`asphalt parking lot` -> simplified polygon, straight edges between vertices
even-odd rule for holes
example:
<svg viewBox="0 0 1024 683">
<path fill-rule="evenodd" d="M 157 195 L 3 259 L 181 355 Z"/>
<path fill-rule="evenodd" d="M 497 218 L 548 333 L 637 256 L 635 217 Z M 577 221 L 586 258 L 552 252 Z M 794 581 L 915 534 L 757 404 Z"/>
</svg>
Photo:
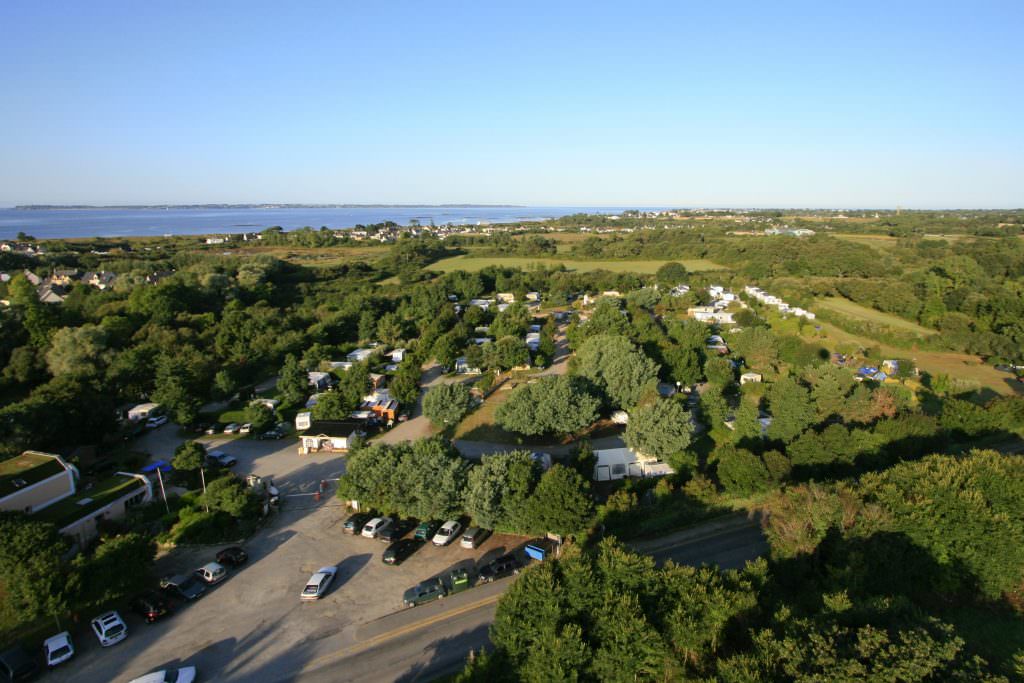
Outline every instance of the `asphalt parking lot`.
<svg viewBox="0 0 1024 683">
<path fill-rule="evenodd" d="M 420 581 L 461 566 L 479 566 L 525 542 L 522 537 L 492 536 L 477 550 L 464 550 L 456 543 L 440 549 L 427 543 L 400 566 L 386 566 L 381 559 L 387 543 L 346 534 L 341 530 L 348 513 L 334 494 L 337 476 L 344 472 L 344 457 L 335 454 L 299 455 L 295 440 L 263 441 L 217 437 L 202 439 L 238 458 L 237 473 L 272 477 L 284 496 L 282 505 L 263 529 L 242 544 L 250 557 L 248 563 L 208 590 L 206 595 L 156 624 L 146 625 L 137 615 L 121 612 L 128 625 L 129 637 L 111 648 L 100 648 L 85 622 L 72 629 L 78 653 L 74 659 L 44 677 L 54 681 L 125 681 L 160 668 L 195 665 L 203 682 L 289 679 L 314 657 L 354 642 L 355 630 L 361 625 L 402 608 L 402 592 Z M 157 572 L 161 576 L 188 571 L 208 562 L 223 546 L 179 549 L 158 559 Z M 337 565 L 340 572 L 326 595 L 317 602 L 300 602 L 299 594 L 311 574 L 324 565 Z M 179 441 L 172 425 L 155 430 L 145 437 L 156 457 L 167 457 Z M 328 479 L 328 491 L 318 502 L 312 494 Z"/>
</svg>

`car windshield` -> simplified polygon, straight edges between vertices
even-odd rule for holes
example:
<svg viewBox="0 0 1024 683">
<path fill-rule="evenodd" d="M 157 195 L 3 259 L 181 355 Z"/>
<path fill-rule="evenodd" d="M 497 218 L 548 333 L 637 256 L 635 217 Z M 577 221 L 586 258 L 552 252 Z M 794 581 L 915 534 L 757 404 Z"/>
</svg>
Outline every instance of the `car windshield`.
<svg viewBox="0 0 1024 683">
<path fill-rule="evenodd" d="M 112 636 L 120 634 L 125 628 L 122 623 L 116 623 L 105 629 L 106 635 Z"/>
<path fill-rule="evenodd" d="M 60 657 L 71 652 L 70 646 L 65 644 L 55 649 L 50 652 L 51 657 L 54 658 Z"/>
<path fill-rule="evenodd" d="M 164 683 L 176 683 L 179 678 L 179 668 L 174 670 L 168 670 L 165 674 L 164 679 Z"/>
</svg>

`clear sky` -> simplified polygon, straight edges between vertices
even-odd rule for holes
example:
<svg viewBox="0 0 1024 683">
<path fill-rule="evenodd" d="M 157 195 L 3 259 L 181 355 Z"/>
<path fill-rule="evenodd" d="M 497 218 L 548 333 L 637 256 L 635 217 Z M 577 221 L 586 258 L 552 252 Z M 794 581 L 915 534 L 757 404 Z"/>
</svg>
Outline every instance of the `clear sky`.
<svg viewBox="0 0 1024 683">
<path fill-rule="evenodd" d="M 1024 207 L 1024 2 L 640 2 L 255 2 L 137 2 L 3 0 L 0 4 L 0 203 L 188 203 L 197 202 L 506 203 L 556 205 Z"/>
</svg>

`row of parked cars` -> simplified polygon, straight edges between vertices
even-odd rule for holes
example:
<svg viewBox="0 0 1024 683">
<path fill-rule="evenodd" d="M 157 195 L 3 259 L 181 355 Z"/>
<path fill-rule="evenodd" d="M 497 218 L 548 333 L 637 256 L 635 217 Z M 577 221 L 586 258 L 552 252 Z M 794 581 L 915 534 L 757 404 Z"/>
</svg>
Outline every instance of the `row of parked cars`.
<svg viewBox="0 0 1024 683">
<path fill-rule="evenodd" d="M 147 591 L 130 602 L 130 609 L 150 624 L 172 613 L 177 602 L 194 600 L 203 595 L 207 587 L 222 582 L 228 575 L 227 565 L 238 567 L 248 560 L 247 553 L 240 547 L 229 547 L 217 553 L 215 561 L 207 563 L 190 574 L 169 577 L 160 581 L 160 590 Z M 128 637 L 128 626 L 118 611 L 111 610 L 90 620 L 90 628 L 103 648 L 118 644 Z M 0 680 L 25 680 L 32 677 L 39 669 L 38 663 L 29 653 L 17 648 L 0 654 Z M 70 632 L 65 631 L 46 639 L 43 645 L 44 662 L 48 668 L 54 668 L 72 659 L 76 652 Z M 132 683 L 191 683 L 196 678 L 195 666 L 155 672 L 134 680 Z"/>
</svg>

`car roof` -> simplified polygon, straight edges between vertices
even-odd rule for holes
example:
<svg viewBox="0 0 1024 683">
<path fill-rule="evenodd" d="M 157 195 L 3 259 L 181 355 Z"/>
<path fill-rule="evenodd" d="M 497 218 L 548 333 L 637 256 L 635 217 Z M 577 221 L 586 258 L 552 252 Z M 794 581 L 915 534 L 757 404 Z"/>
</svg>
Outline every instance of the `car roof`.
<svg viewBox="0 0 1024 683">
<path fill-rule="evenodd" d="M 71 638 L 68 630 L 47 638 L 43 643 L 48 647 L 58 647 L 71 642 Z"/>
<path fill-rule="evenodd" d="M 112 621 L 120 621 L 120 615 L 115 611 L 112 611 L 99 615 L 92 621 L 104 623 Z"/>
<path fill-rule="evenodd" d="M 222 565 L 216 562 L 209 562 L 206 564 L 199 568 L 201 569 L 213 572 L 224 568 Z"/>
</svg>

